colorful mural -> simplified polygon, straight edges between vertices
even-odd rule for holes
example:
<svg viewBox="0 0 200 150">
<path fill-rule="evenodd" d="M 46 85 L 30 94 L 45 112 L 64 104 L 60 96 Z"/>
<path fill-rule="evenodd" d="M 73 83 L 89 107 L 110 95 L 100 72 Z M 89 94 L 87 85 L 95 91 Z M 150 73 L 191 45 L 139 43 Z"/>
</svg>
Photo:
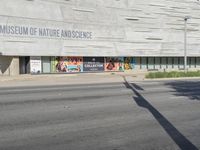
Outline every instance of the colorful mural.
<svg viewBox="0 0 200 150">
<path fill-rule="evenodd" d="M 67 72 L 83 72 L 83 57 L 67 57 Z"/>
<path fill-rule="evenodd" d="M 124 60 L 124 69 L 127 70 L 131 70 L 135 68 L 136 61 L 135 58 L 131 57 L 125 57 Z"/>
<path fill-rule="evenodd" d="M 56 72 L 81 72 L 83 71 L 83 57 L 57 57 L 56 60 L 57 63 L 55 67 L 56 67 Z"/>
<path fill-rule="evenodd" d="M 124 69 L 123 61 L 123 57 L 106 57 L 105 60 L 105 71 L 123 71 Z"/>
</svg>

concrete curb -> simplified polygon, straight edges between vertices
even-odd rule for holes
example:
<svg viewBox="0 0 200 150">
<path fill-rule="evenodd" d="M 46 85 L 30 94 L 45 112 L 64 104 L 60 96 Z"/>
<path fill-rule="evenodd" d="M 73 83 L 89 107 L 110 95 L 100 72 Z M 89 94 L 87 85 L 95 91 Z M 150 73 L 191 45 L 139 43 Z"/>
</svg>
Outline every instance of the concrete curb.
<svg viewBox="0 0 200 150">
<path fill-rule="evenodd" d="M 148 79 L 146 78 L 143 80 L 148 81 L 165 81 L 170 80 L 168 81 L 173 80 L 187 80 L 200 79 L 200 77 L 180 77 L 178 78 L 158 78 Z"/>
</svg>

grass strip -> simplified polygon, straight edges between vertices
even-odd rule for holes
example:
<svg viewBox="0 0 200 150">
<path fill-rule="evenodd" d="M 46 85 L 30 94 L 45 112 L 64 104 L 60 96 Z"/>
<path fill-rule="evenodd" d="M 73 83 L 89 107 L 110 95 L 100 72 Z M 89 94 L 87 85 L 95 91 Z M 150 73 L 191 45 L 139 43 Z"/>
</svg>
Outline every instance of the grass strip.
<svg viewBox="0 0 200 150">
<path fill-rule="evenodd" d="M 175 71 L 171 71 L 173 72 L 151 72 L 146 75 L 146 78 L 151 78 L 149 79 L 158 78 L 173 78 L 188 77 L 200 77 L 200 71 L 189 71 L 185 73 L 186 72 Z"/>
</svg>

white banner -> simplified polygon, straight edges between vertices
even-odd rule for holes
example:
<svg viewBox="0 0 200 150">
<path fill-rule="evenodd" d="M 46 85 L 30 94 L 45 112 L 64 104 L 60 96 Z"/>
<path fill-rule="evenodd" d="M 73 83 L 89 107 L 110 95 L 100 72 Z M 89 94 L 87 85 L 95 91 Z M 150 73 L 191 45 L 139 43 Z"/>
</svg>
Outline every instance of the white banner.
<svg viewBox="0 0 200 150">
<path fill-rule="evenodd" d="M 31 56 L 30 59 L 30 66 L 31 74 L 37 74 L 41 73 L 41 69 L 42 71 L 41 66 L 41 57 L 39 56 Z"/>
</svg>

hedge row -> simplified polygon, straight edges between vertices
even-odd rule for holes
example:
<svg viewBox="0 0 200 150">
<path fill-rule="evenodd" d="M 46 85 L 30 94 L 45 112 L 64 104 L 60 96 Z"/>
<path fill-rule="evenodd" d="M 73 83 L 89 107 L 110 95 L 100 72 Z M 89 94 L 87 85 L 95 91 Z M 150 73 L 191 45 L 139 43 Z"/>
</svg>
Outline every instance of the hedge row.
<svg viewBox="0 0 200 150">
<path fill-rule="evenodd" d="M 172 78 L 187 77 L 200 77 L 200 71 L 191 71 L 184 73 L 186 72 L 171 71 L 173 72 L 151 72 L 145 76 L 147 77 L 145 78 Z"/>
</svg>

